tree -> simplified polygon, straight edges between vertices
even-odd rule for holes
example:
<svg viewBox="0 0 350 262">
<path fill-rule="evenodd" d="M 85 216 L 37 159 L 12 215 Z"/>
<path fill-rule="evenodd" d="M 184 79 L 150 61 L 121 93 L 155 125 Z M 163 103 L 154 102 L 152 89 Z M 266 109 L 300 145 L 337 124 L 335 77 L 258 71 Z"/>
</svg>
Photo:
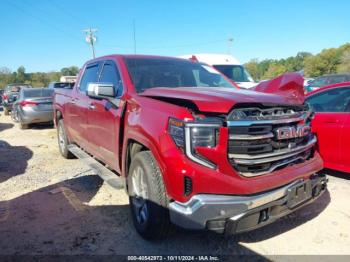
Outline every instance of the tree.
<svg viewBox="0 0 350 262">
<path fill-rule="evenodd" d="M 341 60 L 340 64 L 338 65 L 337 72 L 340 73 L 350 73 L 350 50 L 346 50 L 342 55 L 340 60 Z"/>
<path fill-rule="evenodd" d="M 320 54 L 313 56 L 307 57 L 305 61 L 305 69 L 306 75 L 313 77 L 315 77 L 327 74 L 337 73 L 337 69 L 340 63 L 341 59 L 341 53 L 342 55 L 341 49 L 333 48 L 329 48 L 331 49 L 326 49 L 322 50 Z"/>
<path fill-rule="evenodd" d="M 12 78 L 11 72 L 12 73 L 10 69 L 6 67 L 2 67 L 1 69 L 0 67 L 0 88 L 4 88 L 7 84 L 9 84 Z"/>
<path fill-rule="evenodd" d="M 50 82 L 56 82 L 60 80 L 61 74 L 62 73 L 58 72 L 50 71 L 52 72 L 48 72 L 47 75 L 48 78 Z"/>
<path fill-rule="evenodd" d="M 251 60 L 245 64 L 245 67 L 247 70 L 255 80 L 259 79 L 260 78 L 258 64 L 259 66 L 259 61 L 257 59 L 253 59 Z"/>
<path fill-rule="evenodd" d="M 70 66 L 72 67 L 66 67 L 61 69 L 61 74 L 65 76 L 74 76 L 78 74 L 79 70 L 79 68 L 75 66 Z"/>
<path fill-rule="evenodd" d="M 26 75 L 24 66 L 21 66 L 17 69 L 16 80 L 18 83 L 24 83 L 26 80 Z"/>
<path fill-rule="evenodd" d="M 278 63 L 274 63 L 270 65 L 268 69 L 263 76 L 264 79 L 270 79 L 278 76 L 287 72 L 287 68 L 283 65 Z"/>
<path fill-rule="evenodd" d="M 39 72 L 35 72 L 37 73 L 31 73 L 30 78 L 30 84 L 35 87 L 45 87 L 49 85 L 50 79 L 49 79 L 47 74 L 45 73 Z"/>
</svg>

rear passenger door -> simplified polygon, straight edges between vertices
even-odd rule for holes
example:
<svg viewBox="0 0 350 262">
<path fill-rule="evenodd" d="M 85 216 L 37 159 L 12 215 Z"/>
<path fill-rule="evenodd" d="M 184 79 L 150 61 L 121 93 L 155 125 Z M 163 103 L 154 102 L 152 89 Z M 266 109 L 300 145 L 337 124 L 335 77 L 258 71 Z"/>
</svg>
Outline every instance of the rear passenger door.
<svg viewBox="0 0 350 262">
<path fill-rule="evenodd" d="M 119 167 L 119 144 L 120 120 L 122 112 L 122 105 L 113 104 L 106 99 L 100 99 L 90 98 L 89 103 L 88 121 L 89 139 L 94 155 L 118 172 L 120 172 Z M 118 68 L 115 62 L 111 60 L 108 60 L 103 62 L 102 68 L 100 73 L 99 82 L 104 83 L 113 84 L 116 92 L 116 97 L 119 102 L 123 92 L 123 86 Z"/>
<path fill-rule="evenodd" d="M 100 62 L 93 62 L 95 63 L 87 64 L 80 81 L 77 86 L 72 93 L 72 97 L 68 99 L 70 99 L 67 104 L 68 108 L 69 124 L 67 125 L 69 134 L 71 139 L 89 152 L 91 151 L 88 134 L 88 130 L 87 125 L 88 121 L 89 103 L 89 98 L 86 94 L 87 87 L 89 83 L 97 83 L 100 69 Z"/>
</svg>

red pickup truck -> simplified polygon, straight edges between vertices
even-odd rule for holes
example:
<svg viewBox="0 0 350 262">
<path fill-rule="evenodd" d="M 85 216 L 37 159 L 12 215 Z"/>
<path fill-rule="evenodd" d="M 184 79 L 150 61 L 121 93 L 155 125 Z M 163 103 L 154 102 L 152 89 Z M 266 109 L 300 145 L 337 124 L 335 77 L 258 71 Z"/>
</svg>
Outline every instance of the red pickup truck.
<svg viewBox="0 0 350 262">
<path fill-rule="evenodd" d="M 326 187 L 326 178 L 318 173 L 323 167 L 323 163 L 316 149 L 316 138 L 310 131 L 310 121 L 312 114 L 301 98 L 295 95 L 280 95 L 237 89 L 226 78 L 211 67 L 194 61 L 167 57 L 132 55 L 112 55 L 88 61 L 83 67 L 73 89 L 57 89 L 54 98 L 55 120 L 58 131 L 59 150 L 64 157 L 73 157 L 69 147 L 74 145 L 104 165 L 125 180 L 126 190 L 130 198 L 131 213 L 136 230 L 145 238 L 158 238 L 164 236 L 172 223 L 188 229 L 206 229 L 227 234 L 239 233 L 263 226 L 311 202 L 322 194 Z M 273 89 L 282 84 L 289 88 L 298 82 L 294 81 L 272 81 Z"/>
</svg>

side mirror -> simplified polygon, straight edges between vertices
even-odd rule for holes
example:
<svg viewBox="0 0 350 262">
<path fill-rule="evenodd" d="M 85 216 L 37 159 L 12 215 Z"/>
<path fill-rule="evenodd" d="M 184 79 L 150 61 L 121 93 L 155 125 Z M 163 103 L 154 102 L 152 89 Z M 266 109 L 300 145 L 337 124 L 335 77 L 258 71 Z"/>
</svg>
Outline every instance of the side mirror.
<svg viewBox="0 0 350 262">
<path fill-rule="evenodd" d="M 106 98 L 113 98 L 116 96 L 115 91 L 114 85 L 110 83 L 89 83 L 86 92 L 87 96 L 94 98 L 101 98 L 99 99 Z"/>
</svg>

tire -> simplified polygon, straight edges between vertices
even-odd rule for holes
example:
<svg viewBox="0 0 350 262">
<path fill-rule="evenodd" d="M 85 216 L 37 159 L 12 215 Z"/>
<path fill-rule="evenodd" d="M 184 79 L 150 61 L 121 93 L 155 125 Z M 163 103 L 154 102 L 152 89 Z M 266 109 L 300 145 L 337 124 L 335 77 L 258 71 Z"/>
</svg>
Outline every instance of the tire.
<svg viewBox="0 0 350 262">
<path fill-rule="evenodd" d="M 19 122 L 19 126 L 21 130 L 24 130 L 29 128 L 29 125 L 28 124 L 24 124 L 21 122 Z"/>
<path fill-rule="evenodd" d="M 58 121 L 57 132 L 58 144 L 60 153 L 63 157 L 67 159 L 71 159 L 75 157 L 74 156 L 68 149 L 69 141 L 67 136 L 65 130 L 63 119 L 61 119 Z"/>
<path fill-rule="evenodd" d="M 12 121 L 18 123 L 19 122 L 18 113 L 14 111 L 11 112 L 11 117 Z"/>
<path fill-rule="evenodd" d="M 171 226 L 168 208 L 169 200 L 167 196 L 161 173 L 156 161 L 150 151 L 143 151 L 136 154 L 132 160 L 127 179 L 128 181 L 128 189 L 130 206 L 133 223 L 138 233 L 144 238 L 149 240 L 162 239 L 169 233 Z"/>
<path fill-rule="evenodd" d="M 6 108 L 4 108 L 4 115 L 8 115 L 7 116 L 9 115 L 9 110 Z"/>
</svg>

